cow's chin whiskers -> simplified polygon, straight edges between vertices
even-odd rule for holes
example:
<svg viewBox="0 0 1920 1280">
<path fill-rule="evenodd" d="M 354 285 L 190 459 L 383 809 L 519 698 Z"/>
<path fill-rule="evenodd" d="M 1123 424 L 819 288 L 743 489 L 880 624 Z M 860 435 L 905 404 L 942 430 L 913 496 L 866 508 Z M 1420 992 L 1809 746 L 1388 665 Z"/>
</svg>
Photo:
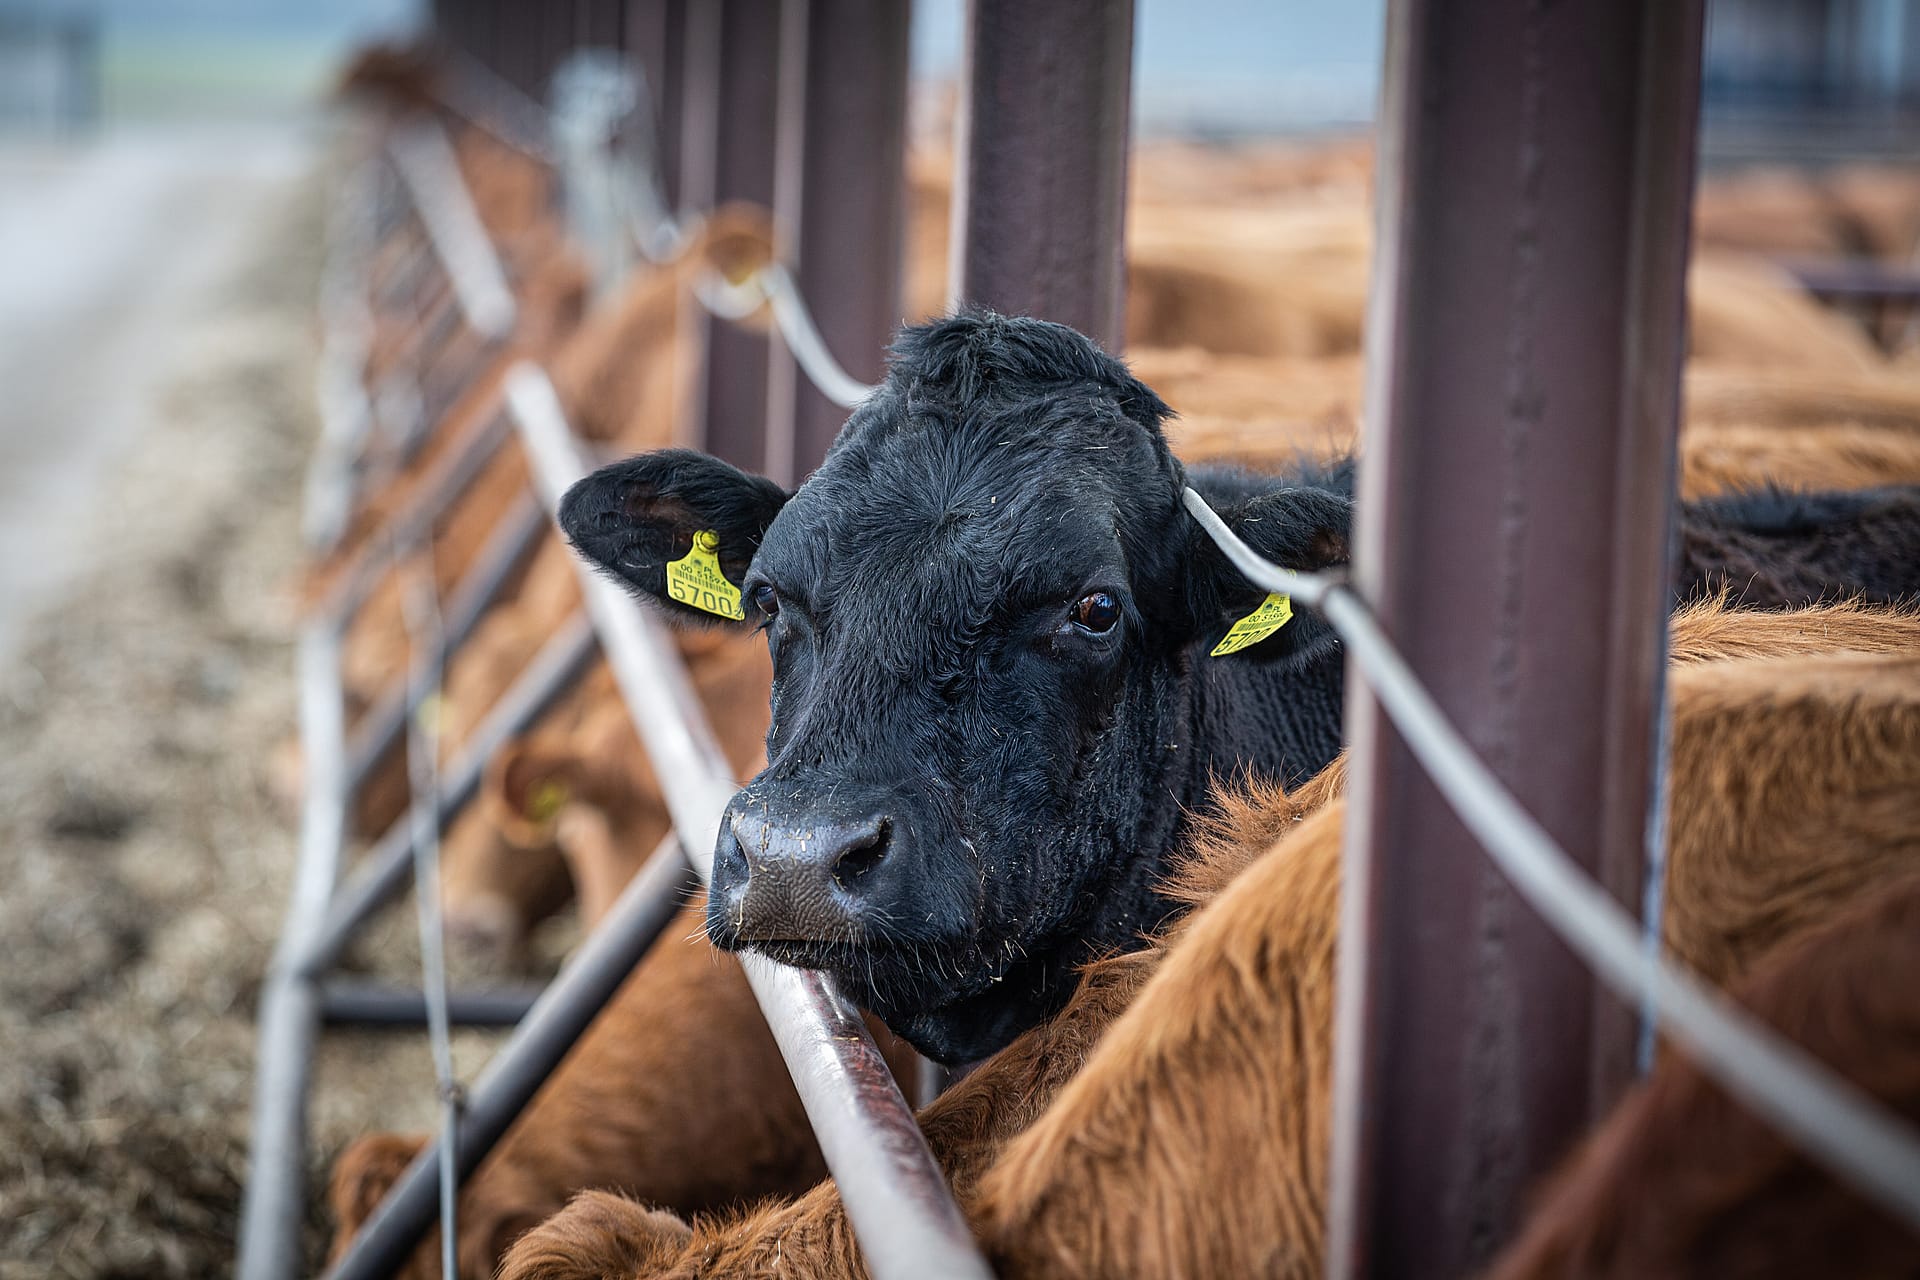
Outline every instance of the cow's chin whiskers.
<svg viewBox="0 0 1920 1280">
<path fill-rule="evenodd" d="M 980 964 L 985 957 L 971 940 L 962 944 L 871 938 L 863 942 L 813 939 L 745 940 L 738 945 L 782 964 L 825 972 L 834 977 L 855 1001 L 884 1015 L 889 1010 L 916 1011 L 975 996 L 1001 982 L 1002 966 Z"/>
</svg>

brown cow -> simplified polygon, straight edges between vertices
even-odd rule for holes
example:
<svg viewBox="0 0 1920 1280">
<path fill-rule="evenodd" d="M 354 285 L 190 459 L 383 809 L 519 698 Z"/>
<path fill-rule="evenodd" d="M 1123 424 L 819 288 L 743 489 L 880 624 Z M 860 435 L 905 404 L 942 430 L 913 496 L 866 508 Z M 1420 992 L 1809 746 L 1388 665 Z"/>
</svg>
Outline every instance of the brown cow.
<svg viewBox="0 0 1920 1280">
<path fill-rule="evenodd" d="M 1538 1209 L 1492 1270 L 1489 1280 L 1720 1277 L 1907 1276 L 1920 1274 L 1920 1234 L 1870 1207 L 1721 1090 L 1682 1055 L 1670 1053 L 1553 1179 Z M 1896 976 L 1920 973 L 1920 877 L 1864 896 L 1826 924 L 1764 956 L 1733 992 L 1738 1001 L 1869 1093 L 1889 1102 L 1911 1122 L 1920 1122 L 1920 988 Z"/>
<path fill-rule="evenodd" d="M 701 930 L 703 901 L 697 899 L 677 916 L 561 1066 L 462 1190 L 459 1214 L 461 1275 L 485 1278 L 515 1236 L 555 1212 L 582 1186 L 616 1186 L 683 1214 L 711 1210 L 768 1196 L 799 1194 L 825 1174 L 809 1125 L 735 957 L 714 951 Z M 338 1225 L 336 1255 L 422 1144 L 418 1137 L 378 1133 L 352 1144 L 335 1163 L 328 1199 Z M 912 1052 L 870 1022 L 898 1078 L 911 1080 Z M 415 1256 L 410 1274 L 438 1277 L 438 1245 L 430 1240 Z"/>
<path fill-rule="evenodd" d="M 589 675 L 573 715 L 550 717 L 537 731 L 505 745 L 490 763 L 475 813 L 487 842 L 462 859 L 449 856 L 448 929 L 480 934 L 492 946 L 512 953 L 543 914 L 513 892 L 525 873 L 514 868 L 527 860 L 556 871 L 577 897 L 583 927 L 595 926 L 672 825 L 663 792 L 634 730 L 630 714 L 604 665 Z M 764 643 L 752 635 L 706 632 L 679 636 L 692 684 L 731 766 L 742 776 L 751 775 L 760 760 L 769 716 L 770 664 Z M 451 877 L 461 876 L 458 893 Z"/>
<path fill-rule="evenodd" d="M 767 260 L 771 236 L 763 216 L 748 210 L 717 211 L 685 257 L 674 267 L 639 275 L 610 304 L 597 310 L 562 344 L 552 359 L 554 385 L 578 435 L 624 449 L 641 449 L 673 443 L 680 429 L 691 370 L 683 300 L 695 272 L 709 266 L 738 273 Z M 444 747 L 451 754 L 547 637 L 579 604 L 573 561 L 559 537 L 550 534 L 485 615 L 475 635 L 448 663 Z M 529 487 L 518 443 L 509 440 L 435 531 L 436 576 L 444 592 L 463 573 L 509 503 Z M 343 680 L 363 704 L 402 676 L 406 648 L 397 576 L 388 575 L 350 629 L 343 652 Z M 402 752 L 397 745 L 380 761 L 357 796 L 357 826 L 365 833 L 381 831 L 399 814 L 407 793 Z M 498 412 L 497 391 L 492 399 L 474 402 L 473 413 Z M 449 884 L 461 893 L 469 878 L 451 865 Z M 450 420 L 447 430 L 466 429 Z"/>
<path fill-rule="evenodd" d="M 949 1170 L 1000 1275 L 1316 1275 L 1320 1267 L 1340 803 L 1300 818 L 1301 798 L 1265 797 L 1255 805 L 1292 829 L 1272 850 L 1216 840 L 1187 879 L 1200 897 L 1221 879 L 1232 883 L 1167 944 L 1096 965 L 1068 1010 L 987 1063 L 923 1113 L 923 1128 Z M 1839 655 L 1680 667 L 1673 680 L 1675 818 L 1666 935 L 1669 945 L 1716 982 L 1730 979 L 1767 947 L 1829 917 L 1854 895 L 1920 863 L 1920 660 L 1913 657 L 1920 619 L 1853 609 L 1775 636 L 1787 645 L 1852 642 L 1894 656 Z M 503 1277 L 581 1275 L 615 1257 L 652 1258 L 637 1274 L 831 1276 L 860 1275 L 844 1216 L 829 1184 L 794 1202 L 696 1228 L 684 1247 L 641 1208 L 596 1195 L 532 1233 L 505 1259 Z M 1677 653 L 1714 652 L 1750 620 L 1696 608 L 1676 618 Z"/>
</svg>

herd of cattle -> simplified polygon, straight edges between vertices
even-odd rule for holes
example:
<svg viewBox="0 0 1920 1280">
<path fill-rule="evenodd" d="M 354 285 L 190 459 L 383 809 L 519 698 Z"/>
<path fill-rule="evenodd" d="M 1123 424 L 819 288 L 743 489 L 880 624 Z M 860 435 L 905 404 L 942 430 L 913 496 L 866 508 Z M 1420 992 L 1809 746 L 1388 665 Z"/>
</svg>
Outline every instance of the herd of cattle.
<svg viewBox="0 0 1920 1280">
<path fill-rule="evenodd" d="M 825 465 L 795 493 L 678 446 L 700 350 L 688 295 L 698 271 L 742 275 L 771 252 L 763 214 L 722 210 L 673 264 L 647 268 L 596 304 L 558 222 L 554 174 L 481 128 L 446 115 L 461 167 L 521 302 L 516 332 L 419 441 L 370 458 L 371 483 L 346 539 L 311 575 L 317 599 L 380 545 L 382 528 L 499 406 L 503 371 L 519 356 L 546 364 L 575 429 L 618 462 L 581 483 L 562 509 L 570 546 L 548 533 L 447 664 L 440 721 L 450 753 L 580 602 L 569 557 L 581 553 L 684 620 L 666 577 L 704 531 L 747 616 L 676 633 L 696 690 L 735 769 L 754 780 L 727 811 L 711 902 L 689 904 L 461 1193 L 457 1254 L 464 1276 L 863 1276 L 848 1222 L 732 949 L 834 971 L 860 1000 L 897 1073 L 911 1072 L 913 1047 L 967 1070 L 919 1118 L 996 1273 L 1008 1276 L 1311 1276 L 1322 1269 L 1343 784 L 1339 641 L 1306 613 L 1234 654 L 1209 653 L 1258 600 L 1181 510 L 1184 479 L 1271 559 L 1313 569 L 1346 559 L 1368 243 L 1366 152 L 1356 147 L 1254 154 L 1143 148 L 1129 212 L 1128 364 L 1060 327 L 972 312 L 906 329 L 883 387 L 855 413 Z M 1905 256 L 1920 242 L 1920 175 L 1867 170 L 1711 179 L 1700 192 L 1681 452 L 1681 552 L 1673 574 L 1671 844 L 1662 930 L 1670 951 L 1909 1118 L 1920 1119 L 1920 987 L 1920 858 L 1920 612 L 1920 449 L 1920 375 L 1871 324 L 1817 304 L 1768 261 L 1774 256 Z M 1545 1184 L 1493 1276 L 1909 1274 L 1920 1267 L 1920 1239 L 1823 1174 L 1669 1053 Z M 456 817 L 444 842 L 446 920 L 461 945 L 518 964 L 533 926 L 571 901 L 590 929 L 671 826 L 660 788 L 603 663 L 491 761 L 480 799 Z M 509 441 L 434 528 L 432 572 L 451 591 L 530 479 Z M 369 594 L 345 641 L 349 716 L 365 715 L 409 664 L 402 584 L 393 574 Z M 939 314 L 948 180 L 934 157 L 910 169 L 907 314 Z M 342 1247 L 424 1140 L 374 1133 L 338 1155 L 328 1196 Z M 358 794 L 358 829 L 378 834 L 406 805 L 406 767 L 397 748 Z M 412 316 L 381 314 L 366 375 L 375 386 L 406 358 Z M 414 1268 L 439 1273 L 432 1242 Z"/>
</svg>

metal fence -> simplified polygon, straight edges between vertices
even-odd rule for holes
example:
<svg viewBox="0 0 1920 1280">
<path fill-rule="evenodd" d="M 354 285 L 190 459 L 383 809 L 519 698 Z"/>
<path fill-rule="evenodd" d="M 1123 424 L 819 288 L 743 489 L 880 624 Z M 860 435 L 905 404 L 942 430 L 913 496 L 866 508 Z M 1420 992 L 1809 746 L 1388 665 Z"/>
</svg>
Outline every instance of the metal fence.
<svg viewBox="0 0 1920 1280">
<path fill-rule="evenodd" d="M 1370 323 L 1368 457 L 1353 586 L 1283 573 L 1249 554 L 1192 494 L 1191 509 L 1252 580 L 1323 610 L 1346 639 L 1356 681 L 1348 716 L 1355 763 L 1343 945 L 1331 1241 L 1334 1274 L 1464 1274 L 1512 1229 L 1525 1187 L 1624 1087 L 1642 1011 L 1736 1095 L 1879 1203 L 1920 1223 L 1920 1144 L 1879 1109 L 1660 959 L 1631 915 L 1661 874 L 1658 733 L 1685 244 L 1699 60 L 1700 4 L 1539 5 L 1406 0 L 1392 9 L 1381 145 L 1378 262 Z M 670 643 L 620 592 L 583 571 L 584 611 L 556 633 L 443 770 L 425 718 L 441 658 L 466 635 L 586 464 L 543 370 L 518 364 L 493 412 L 448 451 L 378 550 L 315 616 L 299 646 L 307 801 L 292 910 L 263 995 L 254 1148 L 240 1254 L 243 1277 L 297 1270 L 309 1056 L 323 1020 L 427 1022 L 447 1120 L 330 1274 L 366 1278 L 394 1271 L 440 1215 L 450 1272 L 455 1193 L 707 871 L 720 813 L 735 786 Z M 601 193 L 602 260 L 671 256 L 702 209 L 757 182 L 778 216 L 778 262 L 742 285 L 707 280 L 703 419 L 708 447 L 791 480 L 819 459 L 843 408 L 861 397 L 892 319 L 897 263 L 847 278 L 848 247 L 897 229 L 905 29 L 895 6 L 836 0 L 685 2 L 580 5 L 567 27 L 507 3 L 438 6 L 441 31 L 484 69 L 457 77 L 448 98 L 525 143 L 530 94 L 588 28 L 639 63 L 639 112 L 613 113 L 578 155 L 623 158 L 586 185 Z M 955 207 L 954 298 L 1068 320 L 1117 348 L 1132 5 L 1121 0 L 973 0 Z M 597 650 L 606 655 L 669 801 L 676 830 L 545 992 L 449 992 L 433 912 L 437 832 L 474 793 L 486 755 L 548 707 Z M 853 1007 L 823 977 L 745 956 L 746 972 L 807 1108 L 870 1269 L 877 1277 L 987 1274 L 935 1163 Z M 323 542 L 344 526 L 358 449 L 388 417 L 351 375 L 367 351 L 366 269 L 378 246 L 416 241 L 402 278 L 442 274 L 478 362 L 512 331 L 515 304 L 436 124 L 416 123 L 383 139 L 344 200 L 326 296 L 325 429 L 309 486 L 310 530 Z M 410 599 L 415 665 L 349 741 L 339 698 L 340 635 L 382 564 L 419 554 L 432 525 L 511 430 L 527 454 L 540 500 L 510 513 L 443 604 L 422 576 Z M 418 992 L 346 986 L 328 974 L 354 930 L 410 882 L 422 900 L 423 984 Z M 404 735 L 415 784 L 413 807 L 340 884 L 347 806 L 360 779 Z M 469 1089 L 453 1079 L 444 1044 L 453 1021 L 503 1022 L 524 1011 L 512 1036 Z M 765 302 L 778 322 L 772 347 L 728 323 Z M 1598 112 L 1561 75 L 1576 62 L 1614 97 Z M 1070 41 L 1084 59 L 1034 59 Z M 509 103 L 516 126 L 474 104 Z M 769 69 L 781 110 L 764 111 Z M 1588 967 L 1625 1000 L 1601 997 Z"/>
</svg>

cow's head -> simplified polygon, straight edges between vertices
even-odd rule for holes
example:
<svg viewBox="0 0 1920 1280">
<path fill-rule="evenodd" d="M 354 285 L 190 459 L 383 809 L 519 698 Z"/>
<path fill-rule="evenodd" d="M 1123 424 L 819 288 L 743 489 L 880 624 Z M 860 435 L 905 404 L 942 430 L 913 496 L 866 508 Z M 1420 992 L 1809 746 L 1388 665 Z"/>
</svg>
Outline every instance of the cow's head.
<svg viewBox="0 0 1920 1280">
<path fill-rule="evenodd" d="M 560 520 L 580 552 L 682 620 L 714 623 L 736 589 L 746 625 L 765 630 L 775 666 L 767 768 L 731 802 L 716 850 L 707 928 L 715 943 L 834 973 L 902 1035 L 948 1061 L 984 1056 L 1045 1011 L 1096 916 L 1131 936 L 1155 922 L 1112 901 L 1139 886 L 1145 816 L 1174 809 L 1163 775 L 1187 764 L 1192 663 L 1281 661 L 1326 642 L 1323 625 L 1304 615 L 1229 659 L 1204 656 L 1229 627 L 1262 602 L 1181 507 L 1184 473 L 1161 434 L 1168 407 L 1118 362 L 1065 326 L 975 312 L 902 332 L 884 386 L 852 415 L 822 466 L 795 493 L 690 450 L 664 450 L 607 466 L 568 493 Z M 1222 515 L 1258 550 L 1289 567 L 1316 568 L 1344 557 L 1349 501 L 1332 490 L 1242 478 L 1219 503 Z"/>
</svg>

